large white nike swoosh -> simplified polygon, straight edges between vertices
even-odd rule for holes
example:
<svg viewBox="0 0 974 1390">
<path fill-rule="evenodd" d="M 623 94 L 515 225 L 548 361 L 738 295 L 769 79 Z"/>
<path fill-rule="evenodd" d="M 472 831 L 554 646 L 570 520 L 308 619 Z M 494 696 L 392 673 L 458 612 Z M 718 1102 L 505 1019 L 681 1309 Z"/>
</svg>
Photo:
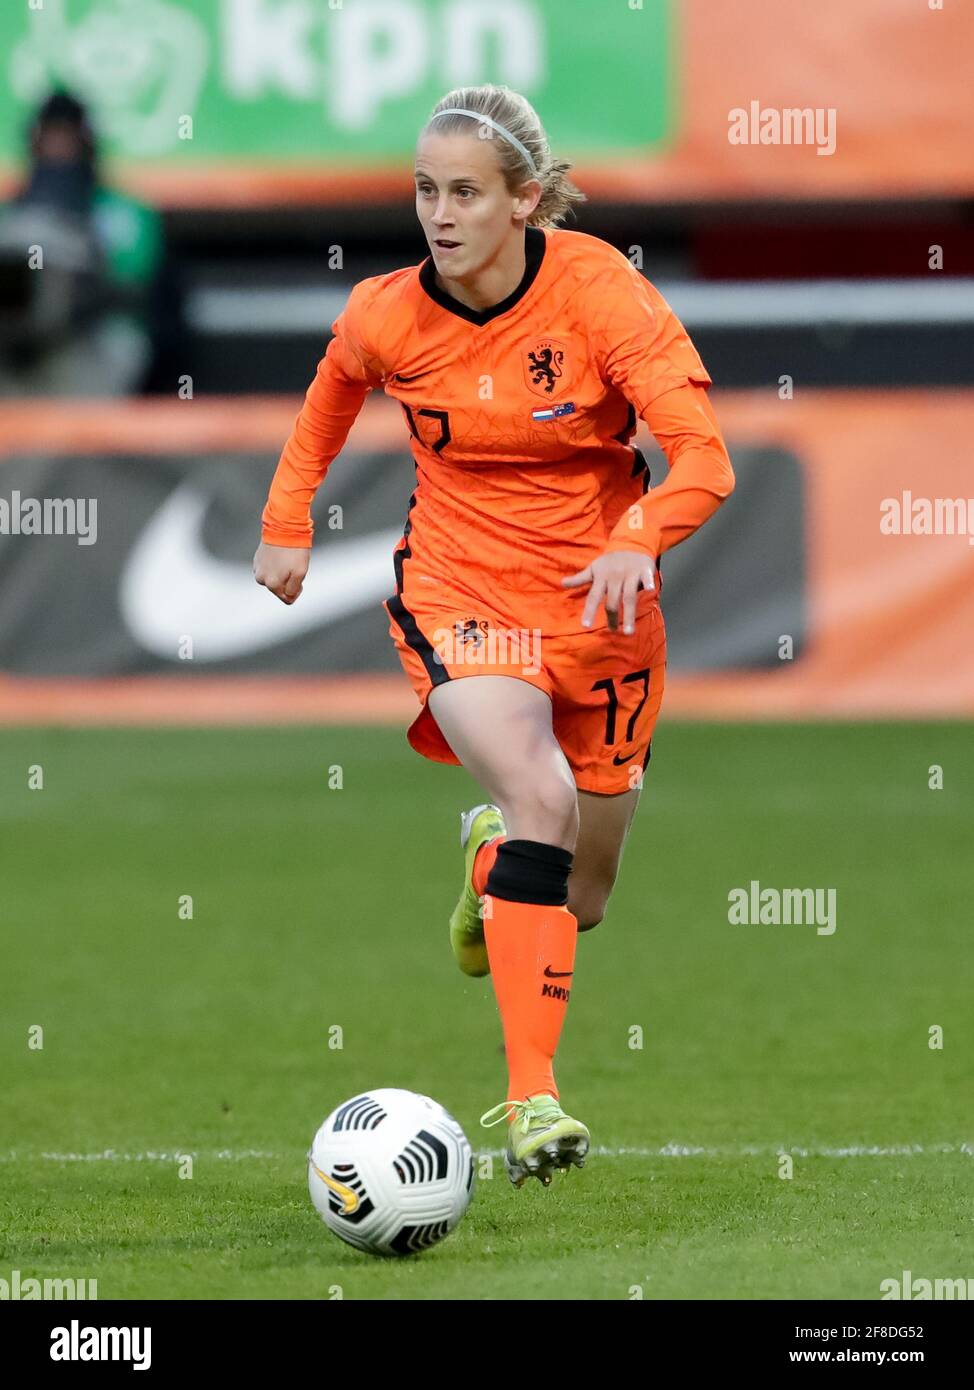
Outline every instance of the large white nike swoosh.
<svg viewBox="0 0 974 1390">
<path fill-rule="evenodd" d="M 285 605 L 255 581 L 251 564 L 221 561 L 205 551 L 201 528 L 211 500 L 190 480 L 176 489 L 139 534 L 120 575 L 119 603 L 124 622 L 141 646 L 158 656 L 178 661 L 180 639 L 187 635 L 193 638 L 193 659 L 202 662 L 221 660 L 255 652 L 371 606 L 396 591 L 392 552 L 403 533 L 391 529 L 347 539 L 330 539 L 325 546 L 315 547 L 303 590 L 295 605 Z"/>
</svg>

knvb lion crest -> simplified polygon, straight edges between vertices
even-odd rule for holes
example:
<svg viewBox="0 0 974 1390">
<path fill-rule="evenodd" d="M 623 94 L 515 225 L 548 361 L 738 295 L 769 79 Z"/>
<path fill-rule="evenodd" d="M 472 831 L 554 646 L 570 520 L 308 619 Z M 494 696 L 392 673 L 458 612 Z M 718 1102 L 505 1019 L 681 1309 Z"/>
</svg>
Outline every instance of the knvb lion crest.
<svg viewBox="0 0 974 1390">
<path fill-rule="evenodd" d="M 526 351 L 524 362 L 526 379 L 529 389 L 534 393 L 549 399 L 562 387 L 567 384 L 567 372 L 566 347 L 562 342 L 548 339 L 538 341 Z"/>
<path fill-rule="evenodd" d="M 455 623 L 455 638 L 458 645 L 465 648 L 468 643 L 477 648 L 481 647 L 489 626 L 487 620 L 481 620 L 471 617 Z"/>
</svg>

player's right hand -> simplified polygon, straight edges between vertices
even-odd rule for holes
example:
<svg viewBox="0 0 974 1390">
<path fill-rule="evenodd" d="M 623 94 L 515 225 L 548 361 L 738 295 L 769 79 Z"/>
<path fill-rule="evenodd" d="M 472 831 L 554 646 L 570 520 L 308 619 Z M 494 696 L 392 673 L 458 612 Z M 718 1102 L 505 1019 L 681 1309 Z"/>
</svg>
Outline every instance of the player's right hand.
<svg viewBox="0 0 974 1390">
<path fill-rule="evenodd" d="M 254 575 L 257 583 L 266 587 L 286 604 L 291 605 L 301 593 L 304 579 L 308 570 L 310 558 L 310 548 L 280 546 L 261 543 L 254 556 Z"/>
</svg>

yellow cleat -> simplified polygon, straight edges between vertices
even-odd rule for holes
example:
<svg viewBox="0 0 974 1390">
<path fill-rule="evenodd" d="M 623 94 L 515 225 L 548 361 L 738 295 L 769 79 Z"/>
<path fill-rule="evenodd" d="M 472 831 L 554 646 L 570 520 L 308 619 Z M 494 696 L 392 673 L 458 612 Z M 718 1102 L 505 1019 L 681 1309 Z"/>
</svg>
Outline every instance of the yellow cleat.
<svg viewBox="0 0 974 1390">
<path fill-rule="evenodd" d="M 460 969 L 469 976 L 480 977 L 490 973 L 482 919 L 482 898 L 473 890 L 472 879 L 475 856 L 482 845 L 500 836 L 506 836 L 507 832 L 502 813 L 496 805 L 485 803 L 461 814 L 461 845 L 465 852 L 465 875 L 464 886 L 457 904 L 450 919 L 450 943 Z"/>
<path fill-rule="evenodd" d="M 565 1113 L 557 1100 L 547 1094 L 539 1094 L 522 1101 L 505 1101 L 484 1113 L 480 1122 L 485 1128 L 497 1123 L 512 1109 L 515 1116 L 509 1127 L 508 1144 L 504 1157 L 507 1174 L 515 1188 L 520 1188 L 529 1176 L 536 1176 L 545 1187 L 549 1187 L 554 1172 L 560 1170 L 567 1173 L 570 1164 L 582 1169 L 590 1144 L 588 1128 Z M 506 1112 L 495 1119 L 488 1119 L 499 1110 Z"/>
</svg>

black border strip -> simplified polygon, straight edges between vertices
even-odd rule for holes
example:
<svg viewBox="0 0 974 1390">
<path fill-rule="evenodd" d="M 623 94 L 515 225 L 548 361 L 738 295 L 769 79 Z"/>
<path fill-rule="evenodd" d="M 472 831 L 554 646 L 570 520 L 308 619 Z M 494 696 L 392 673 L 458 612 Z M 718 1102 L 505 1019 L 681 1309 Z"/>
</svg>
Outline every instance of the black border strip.
<svg viewBox="0 0 974 1390">
<path fill-rule="evenodd" d="M 403 535 L 406 544 L 394 553 L 394 564 L 396 579 L 396 593 L 385 601 L 389 611 L 403 632 L 407 645 L 419 655 L 433 685 L 438 686 L 452 679 L 444 664 L 436 659 L 435 650 L 418 626 L 415 618 L 402 599 L 404 585 L 403 562 L 411 557 L 409 538 L 411 527 L 411 513 L 416 501 L 415 490 L 410 499 Z"/>
</svg>

